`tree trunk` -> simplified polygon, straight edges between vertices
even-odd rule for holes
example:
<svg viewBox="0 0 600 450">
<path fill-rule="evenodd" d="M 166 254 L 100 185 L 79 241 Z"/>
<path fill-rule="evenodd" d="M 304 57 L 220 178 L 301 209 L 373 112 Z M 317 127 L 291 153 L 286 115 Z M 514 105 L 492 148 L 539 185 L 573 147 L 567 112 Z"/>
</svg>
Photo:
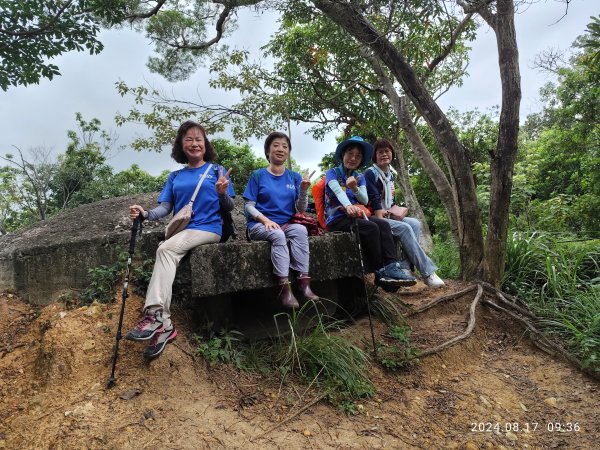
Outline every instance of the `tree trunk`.
<svg viewBox="0 0 600 450">
<path fill-rule="evenodd" d="M 437 191 L 448 216 L 450 229 L 457 243 L 459 243 L 458 222 L 455 198 L 455 193 L 445 174 L 427 149 L 421 138 L 415 125 L 410 116 L 405 97 L 400 100 L 398 113 L 399 121 L 411 146 L 412 151 L 428 175 Z"/>
<path fill-rule="evenodd" d="M 499 126 L 499 134 L 496 148 L 491 158 L 491 180 L 490 207 L 485 257 L 485 277 L 488 282 L 498 287 L 502 279 L 505 261 L 509 211 L 514 165 L 518 149 L 519 116 L 521 95 L 520 78 L 518 59 L 518 52 L 514 22 L 514 5 L 512 0 L 498 0 L 496 3 L 497 11 L 496 15 L 486 14 L 481 14 L 484 19 L 495 31 L 499 56 L 499 65 L 502 89 L 502 103 Z"/>
<path fill-rule="evenodd" d="M 433 248 L 433 243 L 430 230 L 421 206 L 411 185 L 406 165 L 403 154 L 404 152 L 402 146 L 395 142 L 396 155 L 393 164 L 398 173 L 398 181 L 403 192 L 406 204 L 409 209 L 409 215 L 420 220 L 422 227 L 422 233 L 420 243 L 426 253 L 430 253 Z"/>
<path fill-rule="evenodd" d="M 364 55 L 369 61 L 381 84 L 382 88 L 389 100 L 414 154 L 433 183 L 449 218 L 449 225 L 456 242 L 459 242 L 455 196 L 455 192 L 452 186 L 448 181 L 445 174 L 426 147 L 410 115 L 407 103 L 406 96 L 400 97 L 394 86 L 392 81 L 384 72 L 378 59 L 374 57 L 370 51 L 363 51 Z M 415 207 L 419 205 L 414 214 L 423 222 L 429 234 L 425 237 L 431 247 L 429 251 L 433 248 L 430 232 L 421 207 L 415 195 L 414 199 Z M 405 160 L 398 157 L 398 161 L 403 167 L 398 166 L 395 170 L 405 169 Z M 410 193 L 414 193 L 408 181 L 408 174 L 406 174 L 406 187 Z M 407 197 L 407 204 L 412 201 L 412 197 Z M 398 151 L 402 150 L 398 145 Z"/>
<path fill-rule="evenodd" d="M 361 11 L 352 4 L 335 2 L 330 0 L 313 0 L 313 4 L 335 23 L 336 23 L 361 43 L 369 47 L 389 69 L 429 125 L 442 151 L 448 159 L 450 177 L 454 179 L 456 208 L 458 212 L 457 219 L 462 277 L 468 279 L 476 278 L 482 276 L 482 266 L 484 255 L 484 245 L 478 204 L 470 164 L 463 148 L 446 117 L 417 76 L 415 72 L 386 37 L 379 32 L 371 23 L 363 17 Z"/>
</svg>

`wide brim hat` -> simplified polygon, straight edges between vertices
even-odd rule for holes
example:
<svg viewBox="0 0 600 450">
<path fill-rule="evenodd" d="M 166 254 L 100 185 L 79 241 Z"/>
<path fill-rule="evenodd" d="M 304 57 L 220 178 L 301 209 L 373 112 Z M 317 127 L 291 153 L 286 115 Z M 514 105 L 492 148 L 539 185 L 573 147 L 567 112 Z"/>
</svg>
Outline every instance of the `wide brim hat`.
<svg viewBox="0 0 600 450">
<path fill-rule="evenodd" d="M 340 143 L 337 147 L 335 153 L 335 158 L 337 162 L 342 163 L 344 158 L 342 156 L 346 149 L 351 146 L 358 146 L 362 151 L 363 157 L 359 168 L 361 168 L 371 164 L 374 150 L 372 145 L 359 136 L 353 136 L 348 139 Z"/>
</svg>

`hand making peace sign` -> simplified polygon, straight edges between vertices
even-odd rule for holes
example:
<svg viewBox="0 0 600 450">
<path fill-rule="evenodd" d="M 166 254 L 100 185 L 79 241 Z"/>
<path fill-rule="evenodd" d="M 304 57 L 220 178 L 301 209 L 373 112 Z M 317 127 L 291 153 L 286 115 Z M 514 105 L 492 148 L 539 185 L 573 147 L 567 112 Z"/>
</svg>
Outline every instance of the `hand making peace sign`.
<svg viewBox="0 0 600 450">
<path fill-rule="evenodd" d="M 307 169 L 303 171 L 303 177 L 300 185 L 300 189 L 304 191 L 309 189 L 311 183 L 310 179 L 311 179 L 315 172 L 314 170 L 309 175 L 308 170 L 309 169 Z"/>
<path fill-rule="evenodd" d="M 216 190 L 218 194 L 222 194 L 226 193 L 229 186 L 230 182 L 228 178 L 232 170 L 232 168 L 228 169 L 226 173 L 224 175 L 223 172 L 223 167 L 220 167 L 219 172 L 219 178 L 217 181 L 215 185 Z"/>
</svg>

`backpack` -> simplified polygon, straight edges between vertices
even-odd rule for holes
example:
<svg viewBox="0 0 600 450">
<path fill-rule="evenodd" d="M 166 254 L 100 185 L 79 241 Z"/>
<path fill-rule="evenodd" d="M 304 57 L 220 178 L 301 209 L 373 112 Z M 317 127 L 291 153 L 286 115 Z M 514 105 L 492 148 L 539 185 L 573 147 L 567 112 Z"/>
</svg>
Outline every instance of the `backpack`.
<svg viewBox="0 0 600 450">
<path fill-rule="evenodd" d="M 322 176 L 317 183 L 314 184 L 311 189 L 312 196 L 314 201 L 317 218 L 320 227 L 326 230 L 326 223 L 324 207 L 325 180 L 325 176 Z"/>
<path fill-rule="evenodd" d="M 319 181 L 312 186 L 311 191 L 315 206 L 316 213 L 318 222 L 321 227 L 325 230 L 327 230 L 326 224 L 325 209 L 325 195 L 326 177 L 324 174 Z M 342 178 L 338 167 L 335 168 L 340 186 L 342 183 L 341 178 Z"/>
</svg>

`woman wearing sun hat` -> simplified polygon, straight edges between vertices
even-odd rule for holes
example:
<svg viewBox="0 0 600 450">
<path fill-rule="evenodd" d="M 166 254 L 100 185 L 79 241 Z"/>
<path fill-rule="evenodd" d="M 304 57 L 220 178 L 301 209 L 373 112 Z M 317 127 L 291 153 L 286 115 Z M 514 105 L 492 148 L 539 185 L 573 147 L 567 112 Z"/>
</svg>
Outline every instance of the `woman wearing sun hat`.
<svg viewBox="0 0 600 450">
<path fill-rule="evenodd" d="M 390 226 L 386 220 L 372 216 L 367 218 L 364 209 L 360 205 L 366 205 L 368 201 L 366 182 L 363 176 L 359 174 L 358 169 L 371 163 L 374 148 L 360 136 L 353 136 L 337 145 L 335 158 L 339 165 L 326 171 L 325 204 L 325 212 L 327 229 L 331 231 L 343 231 L 348 232 L 356 221 L 360 238 L 369 264 L 375 272 L 375 280 L 377 284 L 391 286 L 409 286 L 416 284 L 416 279 L 400 270 L 396 255 L 396 248 Z"/>
</svg>

